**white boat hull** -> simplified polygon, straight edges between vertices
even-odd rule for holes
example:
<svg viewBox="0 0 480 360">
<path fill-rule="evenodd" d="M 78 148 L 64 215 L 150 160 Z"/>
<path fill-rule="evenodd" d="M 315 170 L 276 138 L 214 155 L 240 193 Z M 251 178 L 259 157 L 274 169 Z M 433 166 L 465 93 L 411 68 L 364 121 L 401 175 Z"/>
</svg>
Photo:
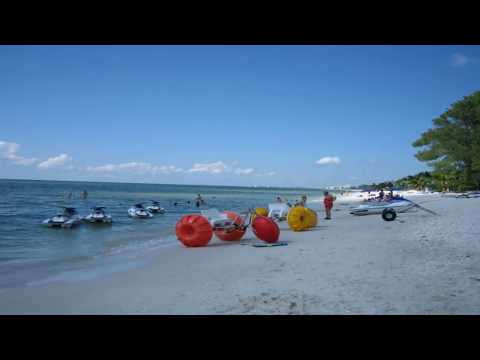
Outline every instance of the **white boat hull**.
<svg viewBox="0 0 480 360">
<path fill-rule="evenodd" d="M 128 210 L 128 214 L 130 217 L 139 218 L 149 218 L 153 217 L 152 213 L 148 212 L 150 211 L 139 209 L 131 208 L 129 209 Z"/>
<path fill-rule="evenodd" d="M 48 219 L 44 220 L 42 223 L 44 226 L 51 227 L 71 228 L 79 224 L 81 219 L 78 217 L 69 218 L 62 215 L 58 215 Z"/>
<path fill-rule="evenodd" d="M 109 215 L 107 215 L 99 216 L 95 214 L 92 214 L 85 216 L 84 219 L 86 222 L 93 223 L 111 223 L 112 221 L 112 217 Z"/>
<path fill-rule="evenodd" d="M 147 206 L 146 208 L 149 212 L 154 213 L 158 213 L 162 214 L 165 213 L 165 209 L 164 208 L 152 205 L 153 206 Z"/>
<path fill-rule="evenodd" d="M 350 214 L 356 215 L 360 215 L 381 214 L 385 209 L 389 208 L 393 209 L 398 213 L 406 212 L 415 206 L 412 202 L 406 201 L 397 201 L 389 203 L 383 202 L 384 203 L 372 204 L 373 203 L 359 205 L 359 206 L 351 210 Z"/>
</svg>

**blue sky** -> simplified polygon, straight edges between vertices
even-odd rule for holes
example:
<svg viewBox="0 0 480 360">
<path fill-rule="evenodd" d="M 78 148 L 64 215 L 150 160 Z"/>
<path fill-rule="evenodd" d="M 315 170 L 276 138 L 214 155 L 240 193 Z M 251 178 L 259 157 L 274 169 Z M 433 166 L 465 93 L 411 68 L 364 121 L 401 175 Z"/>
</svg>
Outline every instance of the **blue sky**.
<svg viewBox="0 0 480 360">
<path fill-rule="evenodd" d="M 0 178 L 17 178 L 195 184 L 294 186 L 320 187 L 332 185 L 357 184 L 393 179 L 427 169 L 425 165 L 416 160 L 411 144 L 450 104 L 480 88 L 480 46 L 0 46 Z"/>
</svg>

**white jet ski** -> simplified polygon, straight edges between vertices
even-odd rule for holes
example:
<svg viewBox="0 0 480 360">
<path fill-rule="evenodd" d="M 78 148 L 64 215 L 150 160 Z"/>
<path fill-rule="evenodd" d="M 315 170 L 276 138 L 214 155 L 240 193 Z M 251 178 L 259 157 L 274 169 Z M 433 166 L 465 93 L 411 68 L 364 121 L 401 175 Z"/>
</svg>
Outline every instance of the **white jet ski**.
<svg viewBox="0 0 480 360">
<path fill-rule="evenodd" d="M 55 227 L 70 228 L 80 223 L 81 222 L 81 218 L 78 214 L 75 208 L 68 207 L 64 207 L 64 211 L 63 214 L 59 214 L 52 217 L 43 221 L 42 224 L 49 227 Z"/>
<path fill-rule="evenodd" d="M 112 219 L 111 215 L 106 214 L 104 210 L 106 208 L 104 207 L 93 207 L 91 213 L 83 218 L 83 220 L 89 223 L 102 223 L 107 224 L 112 223 Z"/>
<path fill-rule="evenodd" d="M 141 204 L 137 204 L 132 207 L 128 209 L 128 214 L 130 217 L 141 218 L 149 218 L 153 217 L 153 214 L 143 207 L 143 204 L 139 203 Z"/>
<path fill-rule="evenodd" d="M 146 210 L 152 213 L 158 213 L 162 214 L 165 213 L 165 209 L 162 207 L 160 207 L 160 203 L 157 201 L 151 200 L 151 205 L 146 206 Z"/>
<path fill-rule="evenodd" d="M 455 196 L 457 198 L 476 198 L 480 197 L 480 192 L 478 191 L 467 191 L 469 192 L 462 193 Z"/>
<path fill-rule="evenodd" d="M 394 209 L 395 212 L 399 213 L 406 212 L 417 205 L 408 200 L 404 199 L 400 199 L 398 200 L 386 201 L 382 201 L 378 202 L 374 201 L 359 205 L 351 210 L 350 214 L 359 215 L 382 214 L 383 210 L 388 208 Z"/>
</svg>

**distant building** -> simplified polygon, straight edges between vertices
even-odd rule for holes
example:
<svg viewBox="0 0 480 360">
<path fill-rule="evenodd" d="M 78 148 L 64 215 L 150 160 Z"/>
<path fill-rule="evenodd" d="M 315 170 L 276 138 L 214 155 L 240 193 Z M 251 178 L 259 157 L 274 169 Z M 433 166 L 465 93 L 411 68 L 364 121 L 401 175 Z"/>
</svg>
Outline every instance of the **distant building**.
<svg viewBox="0 0 480 360">
<path fill-rule="evenodd" d="M 353 187 L 349 184 L 345 184 L 347 185 L 328 186 L 325 188 L 328 190 L 347 190 L 352 188 Z"/>
</svg>

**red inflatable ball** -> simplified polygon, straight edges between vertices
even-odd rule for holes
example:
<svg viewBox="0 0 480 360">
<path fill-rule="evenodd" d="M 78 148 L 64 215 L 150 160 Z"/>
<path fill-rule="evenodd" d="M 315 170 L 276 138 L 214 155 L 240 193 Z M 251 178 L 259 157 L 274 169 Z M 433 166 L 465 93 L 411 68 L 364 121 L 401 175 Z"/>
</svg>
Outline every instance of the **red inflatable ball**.
<svg viewBox="0 0 480 360">
<path fill-rule="evenodd" d="M 269 243 L 274 243 L 278 241 L 280 233 L 280 230 L 277 224 L 271 219 L 267 217 L 263 216 L 259 216 L 257 215 L 252 223 L 252 228 L 254 233 L 259 239 Z"/>
<path fill-rule="evenodd" d="M 220 230 L 215 230 L 215 235 L 220 239 L 224 241 L 237 241 L 241 239 L 245 233 L 245 230 L 241 229 L 236 229 L 232 231 L 226 231 L 222 229 L 218 229 Z M 234 212 L 230 211 L 224 211 L 224 212 L 230 219 L 234 220 L 234 223 L 240 226 L 244 225 L 244 221 L 242 217 L 238 214 Z"/>
<path fill-rule="evenodd" d="M 199 247 L 206 246 L 209 242 L 213 236 L 213 232 L 212 227 L 209 222 L 205 217 L 198 215 L 186 215 L 179 220 L 176 225 L 176 235 L 179 241 L 183 243 L 186 247 Z"/>
</svg>

